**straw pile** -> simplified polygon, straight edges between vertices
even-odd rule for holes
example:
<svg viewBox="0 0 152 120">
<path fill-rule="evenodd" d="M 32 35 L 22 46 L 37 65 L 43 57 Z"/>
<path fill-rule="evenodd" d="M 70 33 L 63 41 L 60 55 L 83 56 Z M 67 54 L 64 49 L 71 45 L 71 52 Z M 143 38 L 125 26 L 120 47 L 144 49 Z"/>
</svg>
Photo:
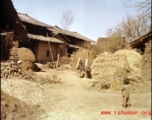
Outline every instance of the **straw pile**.
<svg viewBox="0 0 152 120">
<path fill-rule="evenodd" d="M 37 82 L 39 82 L 41 84 L 52 84 L 61 83 L 61 78 L 57 77 L 59 76 L 53 75 L 48 75 L 42 74 L 43 75 L 35 74 L 37 73 L 32 71 L 32 70 L 27 70 L 23 72 L 22 75 L 21 74 L 18 78 L 22 79 L 23 78 L 26 80 Z"/>
<path fill-rule="evenodd" d="M 116 52 L 115 51 L 115 55 L 119 55 L 122 56 L 120 55 L 124 56 L 122 55 L 126 56 L 129 66 L 129 71 L 128 78 L 132 79 L 133 80 L 138 80 L 136 81 L 141 80 L 141 68 L 142 56 L 137 52 L 133 50 L 121 50 Z"/>
<path fill-rule="evenodd" d="M 103 79 L 107 79 L 114 78 L 112 79 L 119 77 L 124 77 L 125 73 L 127 73 L 128 70 L 129 72 L 129 67 L 127 63 L 127 60 L 125 56 L 117 56 L 113 54 L 110 54 L 106 52 L 105 52 L 99 56 L 95 59 L 94 58 L 93 65 L 91 67 L 91 73 L 93 78 L 97 80 Z"/>
<path fill-rule="evenodd" d="M 19 59 L 22 61 L 21 68 L 22 71 L 29 70 L 29 69 L 34 70 L 35 64 L 35 57 L 32 51 L 29 49 L 22 47 L 24 48 L 17 48 Z"/>
<path fill-rule="evenodd" d="M 105 89 L 116 90 L 121 91 L 123 83 L 123 82 L 122 80 L 112 79 L 110 80 L 104 80 L 92 81 L 87 83 L 87 87 L 93 89 L 91 88 L 98 89 Z M 140 81 L 138 82 L 130 81 L 131 89 L 131 91 L 136 92 L 141 92 L 150 91 L 151 89 L 151 81 L 146 81 L 142 82 Z"/>
<path fill-rule="evenodd" d="M 93 61 L 93 60 L 96 56 L 95 52 L 93 50 L 81 49 L 83 50 L 80 49 L 74 54 L 73 58 L 73 62 L 72 66 L 73 64 L 73 69 L 77 68 L 76 67 L 77 62 L 80 57 L 82 60 L 85 60 L 87 56 L 89 50 L 88 64 L 89 65 L 91 65 Z"/>
<path fill-rule="evenodd" d="M 93 65 L 91 67 L 91 72 L 93 79 L 100 80 L 113 80 L 111 84 L 116 83 L 118 83 L 114 80 L 122 80 L 127 77 L 134 81 L 139 82 L 141 78 L 141 64 L 142 56 L 133 50 L 129 50 L 125 49 L 127 50 L 120 50 L 112 54 L 105 52 L 104 53 L 99 55 L 95 60 L 94 58 Z M 118 85 L 120 84 L 119 82 Z"/>
</svg>

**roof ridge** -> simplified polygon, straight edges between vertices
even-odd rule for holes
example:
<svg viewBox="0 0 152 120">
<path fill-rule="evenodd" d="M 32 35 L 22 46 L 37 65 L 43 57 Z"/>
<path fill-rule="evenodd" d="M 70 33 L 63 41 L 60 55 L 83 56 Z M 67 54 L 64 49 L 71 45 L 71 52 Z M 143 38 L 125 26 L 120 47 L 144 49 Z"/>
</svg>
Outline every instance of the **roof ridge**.
<svg viewBox="0 0 152 120">
<path fill-rule="evenodd" d="M 19 13 L 18 11 L 18 15 L 25 15 L 25 16 L 34 21 L 38 23 L 37 24 L 35 23 L 37 25 L 45 27 L 52 27 L 52 26 L 43 22 L 41 22 L 41 21 L 34 18 L 29 15 L 24 13 Z M 28 22 L 33 24 L 35 24 L 29 21 L 23 20 L 26 19 L 22 17 L 24 16 L 21 16 L 20 19 L 26 22 Z"/>
<path fill-rule="evenodd" d="M 66 30 L 56 25 L 54 26 L 60 29 L 68 32 L 71 32 L 74 33 L 72 32 L 76 33 L 73 31 Z"/>
<path fill-rule="evenodd" d="M 29 14 L 17 12 L 17 14 L 20 14 L 27 15 Z"/>
</svg>

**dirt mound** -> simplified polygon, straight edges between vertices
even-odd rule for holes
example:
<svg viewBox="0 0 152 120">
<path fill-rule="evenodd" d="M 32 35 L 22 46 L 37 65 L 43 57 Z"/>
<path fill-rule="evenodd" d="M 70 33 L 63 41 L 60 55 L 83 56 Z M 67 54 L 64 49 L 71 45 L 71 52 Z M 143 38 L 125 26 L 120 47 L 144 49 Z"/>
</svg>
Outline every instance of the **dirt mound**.
<svg viewBox="0 0 152 120">
<path fill-rule="evenodd" d="M 29 105 L 37 105 L 41 103 L 45 98 L 45 96 L 42 89 L 40 87 L 36 87 L 39 85 L 34 82 L 21 79 L 13 78 L 15 79 L 12 79 L 2 80 L 2 88 L 1 88 L 3 91 L 11 96 L 14 96 L 21 101 L 22 101 Z M 23 88 L 22 89 L 22 90 L 19 89 Z"/>
<path fill-rule="evenodd" d="M 83 60 L 85 60 L 88 54 L 88 50 L 86 49 L 79 50 L 81 49 L 79 49 L 75 54 L 73 57 L 73 69 L 77 68 L 76 67 L 77 62 L 79 58 L 79 57 Z M 95 52 L 93 50 L 89 50 L 88 64 L 89 65 L 91 65 L 93 61 L 93 60 L 96 56 Z"/>
<path fill-rule="evenodd" d="M 21 69 L 22 71 L 29 70 L 29 69 L 34 70 L 35 65 L 35 61 L 36 61 L 35 57 L 32 51 L 29 49 L 22 47 L 24 48 L 17 48 L 19 59 L 21 59 L 22 63 L 21 65 Z"/>
<path fill-rule="evenodd" d="M 39 110 L 39 106 L 31 106 L 30 104 L 30 106 L 25 103 L 20 101 L 19 99 L 12 97 L 5 93 L 1 90 L 1 111 L 2 109 L 1 114 L 1 120 L 27 120 L 28 118 L 28 120 L 32 119 L 30 120 L 37 118 L 38 116 L 39 115 L 44 113 L 44 110 L 40 109 Z"/>
</svg>

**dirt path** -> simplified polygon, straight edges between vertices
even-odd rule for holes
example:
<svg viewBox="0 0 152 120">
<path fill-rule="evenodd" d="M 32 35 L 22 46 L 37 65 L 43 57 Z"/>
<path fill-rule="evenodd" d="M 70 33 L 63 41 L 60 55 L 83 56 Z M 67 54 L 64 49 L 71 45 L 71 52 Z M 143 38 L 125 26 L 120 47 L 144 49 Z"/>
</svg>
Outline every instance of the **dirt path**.
<svg viewBox="0 0 152 120">
<path fill-rule="evenodd" d="M 143 120 L 150 120 L 152 116 L 147 114 L 142 116 L 142 112 L 145 111 L 150 112 L 151 108 L 151 91 L 139 93 L 131 93 L 131 100 L 132 106 L 131 108 L 123 109 L 121 106 L 121 91 L 102 90 L 88 89 L 88 83 L 89 79 L 82 78 L 80 79 L 76 76 L 75 72 L 71 71 L 48 70 L 45 72 L 38 72 L 35 74 L 44 75 L 52 75 L 56 74 L 60 78 L 62 78 L 62 84 L 47 84 L 41 85 L 35 82 L 24 80 L 18 80 L 14 79 L 8 80 L 2 80 L 2 90 L 6 93 L 18 99 L 23 102 L 27 103 L 29 105 L 39 105 L 39 109 L 46 111 L 42 114 L 35 112 L 36 116 L 33 118 L 29 118 L 32 120 L 102 120 L 117 120 L 121 119 L 126 120 L 136 120 L 134 119 Z M 133 111 L 131 112 L 137 111 L 137 115 L 123 115 L 123 113 L 127 111 Z M 112 113 L 109 115 L 101 115 L 101 111 L 109 111 Z"/>
</svg>

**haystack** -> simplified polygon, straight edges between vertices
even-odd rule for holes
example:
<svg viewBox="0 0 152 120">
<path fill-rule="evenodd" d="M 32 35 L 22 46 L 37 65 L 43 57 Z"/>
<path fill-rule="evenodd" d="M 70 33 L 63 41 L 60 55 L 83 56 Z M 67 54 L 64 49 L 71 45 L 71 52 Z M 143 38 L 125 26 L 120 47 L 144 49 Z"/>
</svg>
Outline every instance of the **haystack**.
<svg viewBox="0 0 152 120">
<path fill-rule="evenodd" d="M 106 52 L 97 56 L 98 57 L 93 60 L 93 65 L 91 67 L 91 72 L 93 79 L 100 80 L 104 79 L 105 80 L 122 80 L 127 77 L 131 79 L 131 80 L 140 81 L 141 77 L 141 64 L 142 56 L 138 53 L 133 50 L 129 50 L 125 49 L 127 50 L 120 50 L 112 54 Z"/>
<path fill-rule="evenodd" d="M 127 60 L 129 64 L 129 69 L 130 67 L 128 77 L 129 78 L 133 80 L 138 80 L 136 81 L 141 80 L 141 70 L 142 56 L 137 52 L 133 50 L 121 50 L 114 53 L 116 55 L 120 55 L 124 56 L 122 55 L 126 56 Z"/>
<path fill-rule="evenodd" d="M 22 72 L 30 69 L 33 70 L 34 70 L 35 64 L 35 60 L 36 62 L 35 57 L 32 51 L 29 49 L 23 47 L 21 48 L 17 48 L 19 58 L 22 62 L 21 67 Z"/>
<path fill-rule="evenodd" d="M 96 56 L 95 52 L 93 50 L 83 49 L 79 49 L 75 54 L 73 57 L 73 69 L 77 68 L 76 67 L 77 62 L 79 58 L 83 60 L 85 60 L 87 58 L 87 54 L 89 57 L 88 58 L 88 65 L 91 65 L 93 61 L 93 60 Z M 89 51 L 89 55 L 88 54 Z"/>
<path fill-rule="evenodd" d="M 127 62 L 128 62 L 126 58 L 126 56 L 120 56 L 112 54 L 105 52 L 104 53 L 100 55 L 93 61 L 93 65 L 91 67 L 91 73 L 93 78 L 97 80 L 105 79 L 109 79 L 122 78 L 126 77 L 126 73 L 129 72 L 129 66 Z"/>
</svg>

